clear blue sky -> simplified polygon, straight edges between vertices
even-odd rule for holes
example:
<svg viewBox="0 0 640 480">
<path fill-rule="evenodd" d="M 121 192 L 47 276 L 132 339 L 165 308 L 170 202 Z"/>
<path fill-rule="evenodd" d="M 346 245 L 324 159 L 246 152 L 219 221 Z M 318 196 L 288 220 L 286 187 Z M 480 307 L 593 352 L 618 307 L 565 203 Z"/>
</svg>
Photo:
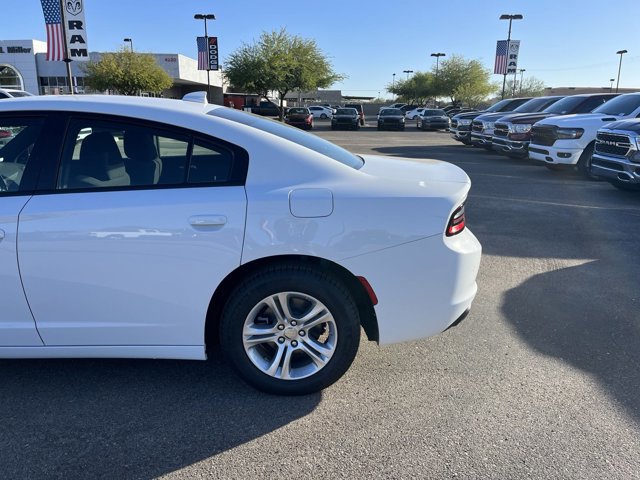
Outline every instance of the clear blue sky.
<svg viewBox="0 0 640 480">
<path fill-rule="evenodd" d="M 214 13 L 218 19 L 209 23 L 209 34 L 218 36 L 223 65 L 226 55 L 244 43 L 251 43 L 261 32 L 286 28 L 288 32 L 313 39 L 333 63 L 335 70 L 349 77 L 333 87 L 352 95 L 383 96 L 395 71 L 397 79 L 406 77 L 402 70 L 426 71 L 433 65 L 432 52 L 461 55 L 469 59 L 478 59 L 487 67 L 493 69 L 496 39 L 506 39 L 508 22 L 497 19 L 503 13 L 521 13 L 525 19 L 513 22 L 512 38 L 521 40 L 519 67 L 526 69 L 525 76 L 533 75 L 550 87 L 571 86 L 608 87 L 610 78 L 617 78 L 619 56 L 614 53 L 622 49 L 629 50 L 623 59 L 620 87 L 640 87 L 640 0 L 622 0 L 603 2 L 593 0 L 467 1 L 400 0 L 393 2 L 374 0 L 236 0 L 230 1 L 179 0 L 84 0 L 90 51 L 110 51 L 123 46 L 122 38 L 132 37 L 136 52 L 179 53 L 196 58 L 195 36 L 203 34 L 203 22 L 194 20 L 193 13 Z M 39 0 L 22 0 L 0 16 L 0 40 L 46 39 L 44 21 Z M 492 75 L 495 82 L 501 81 L 502 76 Z"/>
</svg>

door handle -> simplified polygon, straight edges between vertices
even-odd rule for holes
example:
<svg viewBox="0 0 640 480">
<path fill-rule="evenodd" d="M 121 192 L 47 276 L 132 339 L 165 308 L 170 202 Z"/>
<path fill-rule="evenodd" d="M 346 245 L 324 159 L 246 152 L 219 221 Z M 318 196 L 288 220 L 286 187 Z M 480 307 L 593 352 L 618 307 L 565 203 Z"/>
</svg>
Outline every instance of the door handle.
<svg viewBox="0 0 640 480">
<path fill-rule="evenodd" d="M 227 221 L 227 217 L 223 215 L 194 215 L 189 218 L 189 222 L 192 226 L 197 227 L 214 227 L 221 226 L 225 225 Z"/>
</svg>

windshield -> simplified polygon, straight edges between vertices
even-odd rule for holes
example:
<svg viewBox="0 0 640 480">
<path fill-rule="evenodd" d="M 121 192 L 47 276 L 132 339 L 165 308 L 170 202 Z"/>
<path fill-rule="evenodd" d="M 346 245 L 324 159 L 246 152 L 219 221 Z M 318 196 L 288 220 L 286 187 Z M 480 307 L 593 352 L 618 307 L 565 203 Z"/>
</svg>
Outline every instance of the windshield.
<svg viewBox="0 0 640 480">
<path fill-rule="evenodd" d="M 558 98 L 540 97 L 542 98 L 535 98 L 530 100 L 516 108 L 513 112 L 520 113 L 527 113 L 538 112 L 545 108 L 551 103 L 557 102 Z"/>
<path fill-rule="evenodd" d="M 357 110 L 350 108 L 341 108 L 336 110 L 336 115 L 358 115 L 358 114 Z"/>
<path fill-rule="evenodd" d="M 593 110 L 592 113 L 621 116 L 627 116 L 640 107 L 640 94 L 629 94 L 617 97 L 607 102 L 601 106 Z"/>
<path fill-rule="evenodd" d="M 338 146 L 314 135 L 302 131 L 297 128 L 292 127 L 278 121 L 241 111 L 229 108 L 216 108 L 208 112 L 209 115 L 222 118 L 255 128 L 274 135 L 302 146 L 355 169 L 360 169 L 364 163 L 361 158 Z"/>
<path fill-rule="evenodd" d="M 423 113 L 423 116 L 446 116 L 446 112 L 444 110 L 436 109 L 425 109 Z"/>
<path fill-rule="evenodd" d="M 584 100 L 585 102 L 585 97 L 568 96 L 562 99 L 543 110 L 543 112 L 555 114 L 560 115 L 564 115 L 574 111 Z"/>
<path fill-rule="evenodd" d="M 489 107 L 486 111 L 487 112 L 498 112 L 503 110 L 501 109 L 505 107 L 513 100 L 511 99 L 504 99 Z"/>
<path fill-rule="evenodd" d="M 383 110 L 380 113 L 381 116 L 396 116 L 400 115 L 401 116 L 405 114 L 399 109 L 391 108 L 387 108 Z"/>
</svg>

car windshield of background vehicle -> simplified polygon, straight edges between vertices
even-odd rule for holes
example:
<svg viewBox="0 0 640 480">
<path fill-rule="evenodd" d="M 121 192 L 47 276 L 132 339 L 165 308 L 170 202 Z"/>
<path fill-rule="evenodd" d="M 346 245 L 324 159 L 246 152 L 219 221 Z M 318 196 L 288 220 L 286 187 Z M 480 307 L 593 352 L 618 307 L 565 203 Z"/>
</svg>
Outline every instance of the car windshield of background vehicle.
<svg viewBox="0 0 640 480">
<path fill-rule="evenodd" d="M 485 112 L 496 112 L 498 111 L 510 102 L 513 100 L 511 99 L 504 99 L 488 108 Z"/>
<path fill-rule="evenodd" d="M 427 110 L 425 109 L 423 113 L 423 116 L 427 117 L 428 116 L 446 116 L 446 112 L 443 110 L 435 109 L 434 111 L 433 109 Z"/>
<path fill-rule="evenodd" d="M 538 110 L 553 101 L 552 99 L 546 98 L 537 98 L 528 101 L 515 109 L 513 113 L 528 113 L 535 112 L 540 111 Z"/>
<path fill-rule="evenodd" d="M 292 108 L 287 112 L 290 114 L 307 114 L 310 112 L 305 108 Z"/>
<path fill-rule="evenodd" d="M 380 112 L 381 117 L 382 116 L 404 116 L 403 112 L 399 109 L 395 109 L 387 108 Z"/>
<path fill-rule="evenodd" d="M 562 99 L 543 110 L 544 113 L 549 113 L 553 114 L 562 115 L 567 114 L 572 111 L 586 99 L 582 97 L 569 96 Z"/>
<path fill-rule="evenodd" d="M 219 117 L 255 128 L 295 143 L 321 154 L 355 169 L 359 169 L 364 165 L 364 161 L 359 157 L 340 147 L 316 136 L 302 131 L 294 127 L 291 127 L 276 120 L 267 119 L 263 117 L 234 109 L 226 108 L 217 108 L 208 112 L 209 115 Z"/>
<path fill-rule="evenodd" d="M 593 113 L 609 115 L 625 116 L 630 114 L 640 107 L 640 95 L 632 94 L 634 95 L 624 95 L 613 99 L 592 111 Z"/>
<path fill-rule="evenodd" d="M 358 114 L 357 110 L 353 109 L 349 109 L 343 108 L 345 109 L 337 109 L 336 111 L 336 115 L 356 115 Z"/>
</svg>

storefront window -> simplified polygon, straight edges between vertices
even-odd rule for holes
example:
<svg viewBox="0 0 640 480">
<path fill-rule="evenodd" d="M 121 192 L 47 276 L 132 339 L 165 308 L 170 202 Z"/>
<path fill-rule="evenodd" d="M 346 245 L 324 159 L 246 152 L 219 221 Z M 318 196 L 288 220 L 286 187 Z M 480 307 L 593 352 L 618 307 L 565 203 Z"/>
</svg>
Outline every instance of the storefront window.
<svg viewBox="0 0 640 480">
<path fill-rule="evenodd" d="M 5 88 L 23 90 L 23 86 L 21 78 L 17 71 L 10 66 L 6 65 L 0 65 L 0 88 Z"/>
</svg>

